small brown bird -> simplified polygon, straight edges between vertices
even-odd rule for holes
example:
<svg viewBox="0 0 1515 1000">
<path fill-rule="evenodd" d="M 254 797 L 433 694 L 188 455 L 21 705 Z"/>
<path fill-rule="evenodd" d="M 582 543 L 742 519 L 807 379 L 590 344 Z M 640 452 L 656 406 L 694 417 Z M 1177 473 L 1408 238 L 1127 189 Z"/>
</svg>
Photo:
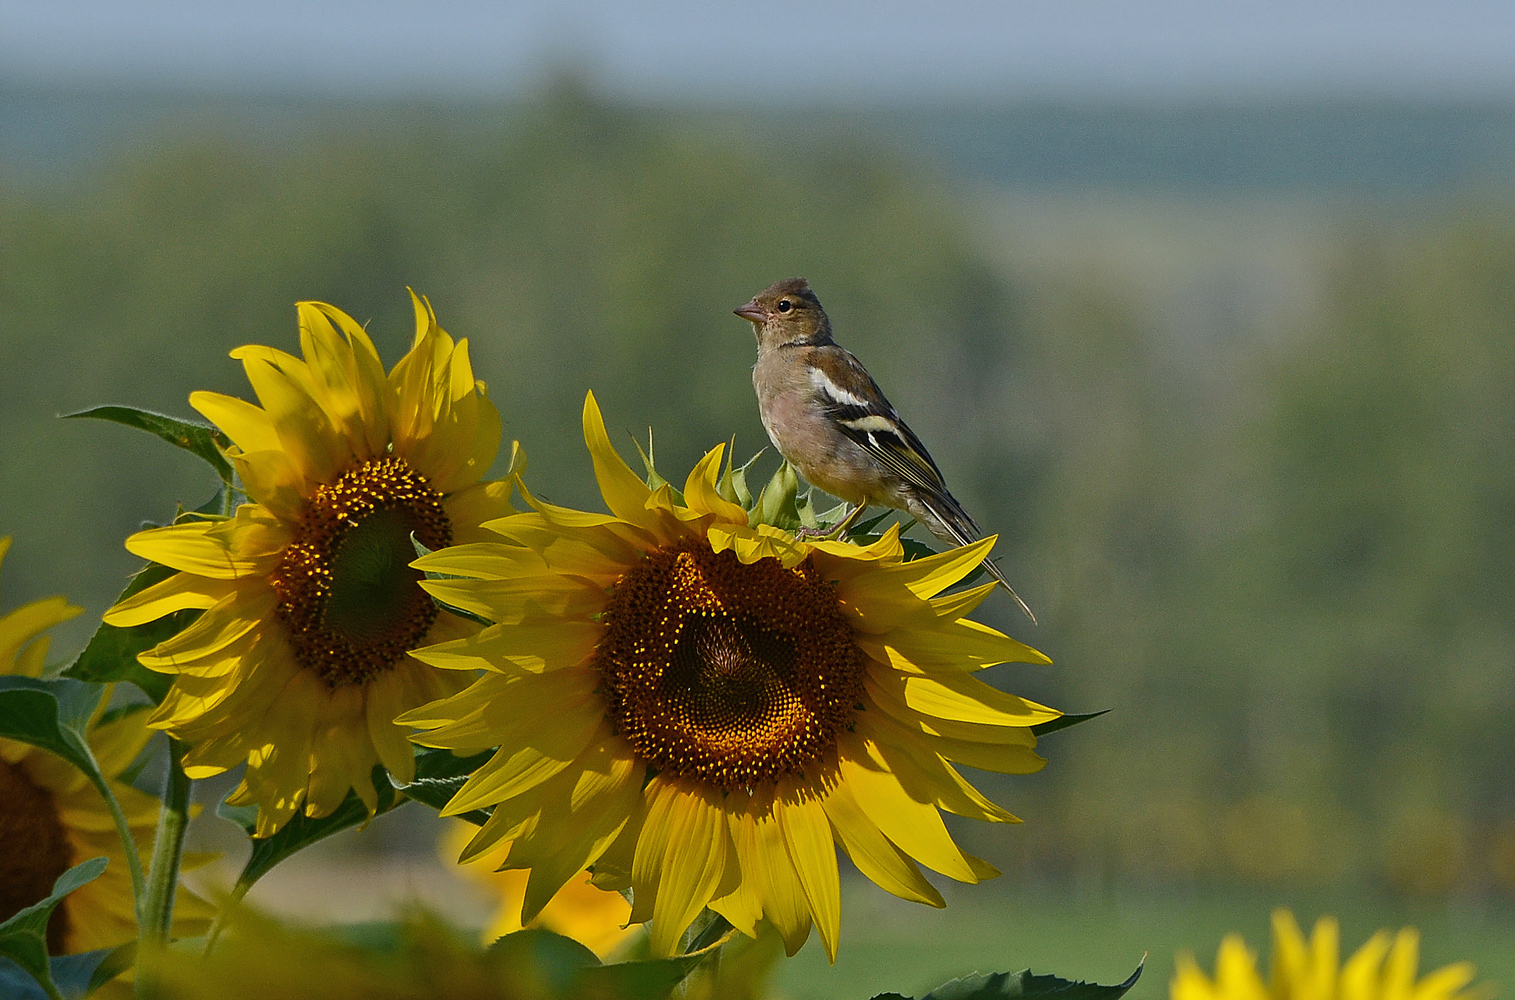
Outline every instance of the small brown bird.
<svg viewBox="0 0 1515 1000">
<path fill-rule="evenodd" d="M 923 443 L 899 416 L 857 358 L 833 341 L 830 321 L 805 278 L 792 278 L 776 282 L 733 312 L 754 324 L 759 357 L 752 373 L 762 421 L 774 446 L 812 484 L 856 506 L 833 532 L 841 535 L 871 503 L 908 512 L 945 544 L 966 545 L 982 536 L 979 527 L 950 492 Z M 984 567 L 1007 591 L 1033 622 L 1037 619 L 993 561 L 985 560 Z"/>
</svg>

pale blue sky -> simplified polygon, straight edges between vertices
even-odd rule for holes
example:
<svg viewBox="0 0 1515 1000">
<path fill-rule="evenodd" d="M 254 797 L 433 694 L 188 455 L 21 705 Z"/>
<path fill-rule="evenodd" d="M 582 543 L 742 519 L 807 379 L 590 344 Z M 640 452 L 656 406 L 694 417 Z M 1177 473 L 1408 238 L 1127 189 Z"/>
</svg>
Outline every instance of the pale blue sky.
<svg viewBox="0 0 1515 1000">
<path fill-rule="evenodd" d="M 188 85 L 207 89 L 353 93 L 498 93 L 540 78 L 545 67 L 565 63 L 585 68 L 607 89 L 651 98 L 729 99 L 1131 94 L 1175 95 L 1265 91 L 1467 94 L 1515 92 L 1515 3 L 1510 0 L 1344 0 L 1176 0 L 950 1 L 922 4 L 873 0 L 749 3 L 715 0 L 698 3 L 583 0 L 494 3 L 436 0 L 428 3 L 171 0 L 0 0 L 0 80 L 48 83 Z"/>
</svg>

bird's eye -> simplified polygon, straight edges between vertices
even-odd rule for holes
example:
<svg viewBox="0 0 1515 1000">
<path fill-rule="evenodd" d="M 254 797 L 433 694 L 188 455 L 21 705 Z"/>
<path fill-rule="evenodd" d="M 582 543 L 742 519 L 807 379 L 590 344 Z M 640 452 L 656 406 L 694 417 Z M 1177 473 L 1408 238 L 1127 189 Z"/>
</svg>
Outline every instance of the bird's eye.
<svg viewBox="0 0 1515 1000">
<path fill-rule="evenodd" d="M 777 305 L 778 312 L 786 313 L 792 309 L 793 305 L 791 301 L 787 299 L 782 299 Z"/>
</svg>

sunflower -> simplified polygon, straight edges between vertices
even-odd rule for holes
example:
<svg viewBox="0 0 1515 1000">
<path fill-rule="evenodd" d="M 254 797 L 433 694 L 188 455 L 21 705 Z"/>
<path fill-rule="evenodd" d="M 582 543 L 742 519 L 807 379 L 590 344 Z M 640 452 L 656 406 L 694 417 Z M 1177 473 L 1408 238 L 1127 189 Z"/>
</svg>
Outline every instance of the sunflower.
<svg viewBox="0 0 1515 1000">
<path fill-rule="evenodd" d="M 50 954 L 76 953 L 120 945 L 137 937 L 133 888 L 122 845 L 109 808 L 97 789 L 81 771 L 62 759 L 26 743 L 0 738 L 0 921 L 48 896 L 57 877 L 84 860 L 104 856 L 109 860 L 103 875 L 66 896 L 49 921 L 47 939 Z M 87 733 L 88 743 L 121 806 L 145 861 L 157 820 L 158 800 L 116 779 L 138 757 L 151 735 L 142 712 L 129 712 L 104 719 L 105 698 Z M 38 678 L 43 671 L 50 638 L 41 633 L 81 612 L 60 596 L 38 600 L 0 617 L 0 674 Z M 203 932 L 213 911 L 208 904 L 180 888 L 174 932 L 183 936 Z M 0 561 L 8 550 L 11 538 L 0 538 Z"/>
<path fill-rule="evenodd" d="M 1321 917 L 1307 942 L 1291 912 L 1281 909 L 1272 915 L 1273 943 L 1270 983 L 1265 984 L 1258 972 L 1255 957 L 1236 933 L 1224 937 L 1217 956 L 1215 980 L 1205 976 L 1188 953 L 1179 953 L 1170 992 L 1171 1000 L 1467 1000 L 1488 995 L 1485 990 L 1467 990 L 1475 975 L 1473 966 L 1465 961 L 1449 965 L 1418 979 L 1419 934 L 1409 927 L 1393 935 L 1381 929 L 1352 956 L 1339 966 L 1339 929 L 1335 918 Z"/>
<path fill-rule="evenodd" d="M 603 960 L 618 950 L 636 930 L 627 926 L 630 908 L 622 894 L 593 887 L 585 871 L 578 877 L 570 880 L 540 912 L 533 924 L 578 941 Z M 482 935 L 485 946 L 506 935 L 522 929 L 521 906 L 526 889 L 527 873 L 519 870 L 498 870 L 509 854 L 510 842 L 504 842 L 471 859 L 463 868 L 465 874 L 498 901 L 497 910 Z M 477 829 L 471 824 L 455 820 L 438 842 L 439 853 L 450 858 L 463 850 Z"/>
<path fill-rule="evenodd" d="M 203 778 L 247 762 L 245 777 L 228 801 L 258 806 L 256 837 L 270 836 L 301 808 L 312 817 L 329 814 L 353 787 L 372 811 L 377 803 L 370 772 L 379 761 L 400 782 L 412 781 L 414 764 L 407 732 L 392 721 L 407 709 L 459 691 L 469 678 L 409 659 L 407 649 L 463 636 L 478 626 L 442 611 L 415 584 L 413 537 L 429 548 L 484 538 L 478 524 L 510 512 L 510 483 L 481 481 L 500 444 L 501 418 L 472 374 L 466 340 L 455 343 L 438 325 L 429 304 L 412 294 L 416 318 L 415 343 L 386 378 L 377 351 L 362 327 L 340 310 L 322 303 L 298 304 L 302 360 L 272 348 L 252 345 L 234 350 L 263 406 L 215 393 L 195 392 L 189 402 L 234 442 L 227 450 L 249 499 L 230 519 L 192 517 L 129 537 L 129 551 L 180 572 L 121 602 L 104 616 L 109 625 L 132 626 L 187 607 L 205 611 L 192 626 L 138 657 L 146 667 L 176 675 L 175 684 L 148 723 L 192 745 L 183 762 L 190 778 Z"/>
<path fill-rule="evenodd" d="M 993 590 L 993 584 L 939 597 L 983 560 L 994 540 L 907 562 L 896 525 L 867 546 L 840 541 L 803 541 L 750 515 L 719 492 L 720 446 L 695 466 L 680 496 L 666 483 L 652 490 L 615 454 L 591 393 L 584 409 L 584 432 L 609 516 L 548 505 L 520 490 L 533 509 L 490 523 L 499 540 L 431 553 L 415 565 L 445 577 L 422 584 L 438 599 L 496 622 L 474 636 L 419 650 L 412 655 L 438 668 L 488 671 L 461 694 L 407 713 L 398 720 L 428 731 L 415 741 L 464 753 L 500 747 L 447 804 L 448 815 L 494 807 L 461 860 L 512 839 L 505 868 L 530 868 L 522 919 L 529 922 L 567 879 L 593 865 L 600 886 L 633 888 L 632 922 L 649 922 L 653 953 L 667 956 L 706 905 L 750 936 L 764 917 L 779 929 L 792 955 L 815 925 L 834 960 L 839 921 L 838 843 L 867 877 L 905 899 L 945 905 L 915 862 L 969 884 L 999 874 L 991 865 L 959 850 L 938 810 L 995 822 L 1018 822 L 962 779 L 950 762 L 1021 774 L 1041 768 L 1030 727 L 1060 715 L 969 677 L 973 670 L 1008 661 L 1048 663 L 1046 656 L 965 616 Z"/>
</svg>

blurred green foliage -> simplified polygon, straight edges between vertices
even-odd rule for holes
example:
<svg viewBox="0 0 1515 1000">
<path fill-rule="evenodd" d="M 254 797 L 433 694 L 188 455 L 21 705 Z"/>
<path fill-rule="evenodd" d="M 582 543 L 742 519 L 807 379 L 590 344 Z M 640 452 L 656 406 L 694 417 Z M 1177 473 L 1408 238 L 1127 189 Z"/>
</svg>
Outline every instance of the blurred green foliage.
<svg viewBox="0 0 1515 1000">
<path fill-rule="evenodd" d="M 1390 217 L 1343 232 L 1321 275 L 1313 312 L 1254 338 L 1197 346 L 1163 337 L 1139 302 L 1092 271 L 1046 282 L 1020 281 L 981 246 L 976 202 L 921 166 L 904 167 L 865 142 L 786 129 L 782 115 L 690 122 L 606 104 L 566 82 L 536 101 L 462 121 L 418 107 L 286 135 L 256 128 L 169 134 L 51 185 L 0 177 L 0 533 L 16 534 L 5 603 L 59 590 L 98 613 L 134 568 L 120 541 L 139 521 L 203 502 L 216 487 L 195 461 L 126 428 L 54 420 L 54 414 L 119 402 L 187 416 L 191 389 L 249 393 L 227 350 L 248 341 L 295 349 L 294 301 L 322 298 L 367 321 L 390 364 L 411 333 L 406 284 L 431 297 L 443 327 L 470 341 L 475 367 L 529 455 L 533 488 L 559 503 L 597 504 L 578 424 L 584 391 L 594 389 L 614 431 L 654 429 L 661 468 L 687 468 L 706 448 L 736 433 L 739 456 L 766 444 L 750 394 L 751 330 L 729 311 L 776 277 L 809 276 L 839 329 L 931 448 L 960 498 L 1001 541 L 1002 563 L 1044 621 L 1034 630 L 995 597 L 983 617 L 1049 652 L 1055 668 L 992 671 L 996 683 L 1074 711 L 1115 711 L 1043 744 L 1052 764 L 1039 776 L 982 782 L 1029 823 L 1016 829 L 963 826 L 962 839 L 997 864 L 1075 877 L 1308 884 L 1349 878 L 1421 895 L 1515 891 L 1515 620 L 1515 461 L 1515 216 L 1482 204 Z"/>
</svg>

